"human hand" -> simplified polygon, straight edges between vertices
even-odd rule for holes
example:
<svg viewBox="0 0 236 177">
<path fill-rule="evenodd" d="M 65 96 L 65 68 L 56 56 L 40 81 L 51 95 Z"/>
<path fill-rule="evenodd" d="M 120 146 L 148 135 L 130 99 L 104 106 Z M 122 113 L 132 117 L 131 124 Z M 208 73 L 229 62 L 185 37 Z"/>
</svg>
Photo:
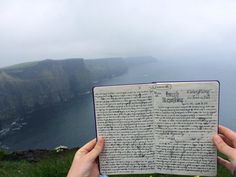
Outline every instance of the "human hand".
<svg viewBox="0 0 236 177">
<path fill-rule="evenodd" d="M 222 153 L 227 156 L 229 160 L 226 160 L 220 157 L 218 157 L 218 163 L 225 167 L 226 168 L 231 171 L 232 175 L 233 174 L 236 167 L 236 133 L 233 131 L 223 126 L 219 126 L 219 134 L 214 136 L 213 139 L 213 141 L 218 151 Z"/>
<path fill-rule="evenodd" d="M 99 155 L 102 151 L 104 146 L 104 139 L 101 137 L 99 137 L 97 143 L 95 138 L 89 142 L 77 151 L 75 155 L 70 169 L 68 173 L 67 177 L 99 177 L 99 171 L 98 166 L 96 160 Z"/>
</svg>

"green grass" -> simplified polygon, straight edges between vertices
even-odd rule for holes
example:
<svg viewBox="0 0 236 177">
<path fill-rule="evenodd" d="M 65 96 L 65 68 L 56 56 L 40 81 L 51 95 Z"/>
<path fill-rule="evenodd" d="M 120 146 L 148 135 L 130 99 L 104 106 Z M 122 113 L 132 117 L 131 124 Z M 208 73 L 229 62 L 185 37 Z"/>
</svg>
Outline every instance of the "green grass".
<svg viewBox="0 0 236 177">
<path fill-rule="evenodd" d="M 69 153 L 65 153 L 62 155 L 57 155 L 57 153 L 51 154 L 47 157 L 43 159 L 38 162 L 29 162 L 25 160 L 15 161 L 0 161 L 0 177 L 65 177 L 71 164 L 74 154 L 74 152 L 67 152 Z"/>
<path fill-rule="evenodd" d="M 53 153 L 44 158 L 37 162 L 29 162 L 24 160 L 18 161 L 8 161 L 4 160 L 0 161 L 0 177 L 66 177 L 67 173 L 69 169 L 75 152 L 73 151 L 68 151 L 70 152 L 62 153 Z M 111 177 L 150 177 L 150 175 L 152 175 L 152 177 L 179 177 L 181 176 L 173 175 L 153 174 L 149 174 L 147 175 L 115 175 Z M 218 167 L 218 173 L 217 177 L 231 177 L 232 175 L 225 169 L 221 167 Z"/>
<path fill-rule="evenodd" d="M 0 160 L 4 158 L 7 154 L 8 153 L 4 150 L 1 150 L 0 148 Z"/>
</svg>

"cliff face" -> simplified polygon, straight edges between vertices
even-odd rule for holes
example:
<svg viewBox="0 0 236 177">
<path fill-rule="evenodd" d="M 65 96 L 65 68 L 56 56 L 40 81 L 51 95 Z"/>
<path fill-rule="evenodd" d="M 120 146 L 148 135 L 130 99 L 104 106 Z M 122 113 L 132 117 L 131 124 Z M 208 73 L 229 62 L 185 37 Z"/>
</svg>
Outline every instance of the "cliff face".
<svg viewBox="0 0 236 177">
<path fill-rule="evenodd" d="M 14 121 L 21 117 L 37 110 L 50 107 L 59 103 L 67 102 L 74 98 L 75 98 L 84 93 L 91 90 L 91 87 L 102 80 L 111 78 L 115 76 L 120 75 L 127 71 L 129 66 L 154 61 L 154 58 L 146 57 L 138 57 L 134 58 L 128 58 L 124 59 L 120 58 L 90 59 L 84 60 L 80 58 L 75 59 L 55 60 L 45 60 L 37 62 L 25 63 L 5 68 L 0 69 L 0 130 L 10 124 Z"/>
<path fill-rule="evenodd" d="M 47 60 L 37 63 L 32 66 L 4 69 L 0 73 L 0 120 L 2 120 L 6 123 L 15 119 L 20 116 L 44 107 L 48 107 L 57 103 L 63 102 L 68 100 L 83 92 L 89 85 L 89 81 L 90 73 L 85 67 L 84 63 L 82 59 L 76 59 L 78 60 L 57 61 Z"/>
<path fill-rule="evenodd" d="M 118 67 L 116 68 L 112 67 L 111 59 L 97 61 L 95 60 L 86 61 L 82 59 L 68 59 L 64 60 L 46 60 L 38 62 L 27 63 L 6 68 L 0 69 L 0 129 L 11 123 L 21 116 L 27 114 L 36 110 L 52 106 L 56 104 L 68 101 L 78 96 L 91 89 L 93 83 L 112 76 L 125 72 L 127 68 L 126 65 L 122 59 L 117 60 Z"/>
</svg>

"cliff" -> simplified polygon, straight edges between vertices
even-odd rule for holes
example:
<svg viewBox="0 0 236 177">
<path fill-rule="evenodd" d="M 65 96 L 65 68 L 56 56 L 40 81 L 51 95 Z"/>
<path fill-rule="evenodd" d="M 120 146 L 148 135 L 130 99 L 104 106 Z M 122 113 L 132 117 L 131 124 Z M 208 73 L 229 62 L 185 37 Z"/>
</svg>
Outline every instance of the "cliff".
<svg viewBox="0 0 236 177">
<path fill-rule="evenodd" d="M 5 128 L 13 122 L 30 113 L 43 108 L 48 108 L 57 104 L 69 101 L 88 91 L 90 91 L 92 86 L 101 81 L 122 74 L 127 71 L 129 66 L 135 64 L 135 60 L 133 59 L 112 58 L 96 59 L 89 59 L 85 60 L 80 58 L 71 58 L 73 59 L 57 60 L 51 60 L 49 59 L 41 61 L 20 64 L 5 68 L 0 69 L 0 134 L 2 129 Z M 150 58 L 142 59 L 137 60 L 137 63 L 150 62 Z"/>
<path fill-rule="evenodd" d="M 57 103 L 65 101 L 72 98 L 77 94 L 81 93 L 89 84 L 88 80 L 85 78 L 89 76 L 89 71 L 85 68 L 84 63 L 82 59 L 72 59 L 74 60 L 60 61 L 46 60 L 22 67 L 22 65 L 4 69 L 0 70 L 0 118 L 2 125 L 12 121 L 22 115 L 29 113 L 33 111 L 44 107 L 48 107 Z M 83 85 L 79 84 L 83 81 Z"/>
<path fill-rule="evenodd" d="M 100 81 L 105 78 L 109 78 L 113 75 L 117 75 L 118 69 L 120 74 L 121 73 L 125 72 L 127 68 L 122 60 L 117 61 L 121 67 L 117 67 L 116 70 L 111 69 L 110 60 L 101 60 L 102 65 L 98 62 L 94 60 L 88 62 L 82 59 L 67 59 L 65 60 L 47 60 L 17 65 L 6 68 L 0 69 L 0 129 L 11 123 L 23 115 L 27 114 L 39 109 L 52 106 L 56 104 L 68 101 L 82 94 L 90 89 L 94 81 Z M 100 74 L 101 70 L 103 74 Z"/>
</svg>

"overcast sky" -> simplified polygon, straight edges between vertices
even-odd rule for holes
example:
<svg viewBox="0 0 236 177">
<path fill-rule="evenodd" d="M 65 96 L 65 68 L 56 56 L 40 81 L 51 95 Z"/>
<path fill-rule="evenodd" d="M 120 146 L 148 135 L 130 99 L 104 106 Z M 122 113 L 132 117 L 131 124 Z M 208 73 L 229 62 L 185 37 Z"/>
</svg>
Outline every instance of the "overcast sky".
<svg viewBox="0 0 236 177">
<path fill-rule="evenodd" d="M 165 59 L 169 58 L 176 59 L 229 59 L 236 57 L 236 1 L 232 0 L 96 0 L 0 0 L 0 67 L 23 62 L 52 58 L 56 59 L 73 57 L 92 58 L 124 56 L 132 56 L 151 55 L 161 59 Z"/>
</svg>

